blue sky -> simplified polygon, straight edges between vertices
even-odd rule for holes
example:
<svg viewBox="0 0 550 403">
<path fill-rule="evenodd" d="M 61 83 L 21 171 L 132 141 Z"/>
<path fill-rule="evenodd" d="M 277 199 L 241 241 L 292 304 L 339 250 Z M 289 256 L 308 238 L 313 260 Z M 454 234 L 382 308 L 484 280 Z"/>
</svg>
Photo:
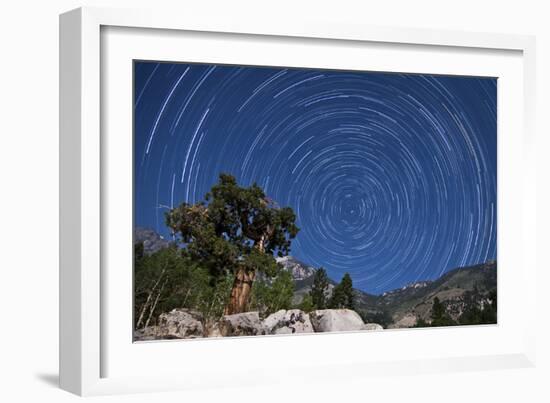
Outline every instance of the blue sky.
<svg viewBox="0 0 550 403">
<path fill-rule="evenodd" d="M 496 107 L 497 79 L 384 73 L 145 62 L 135 62 L 135 225 L 154 229 L 165 236 L 170 235 L 164 224 L 164 211 L 185 201 L 192 203 L 202 199 L 222 172 L 232 173 L 241 185 L 260 184 L 269 196 L 283 206 L 291 206 L 297 214 L 300 231 L 292 246 L 292 255 L 313 266 L 326 268 L 330 277 L 338 282 L 345 272 L 351 273 L 355 287 L 376 294 L 419 280 L 434 279 L 452 268 L 480 263 L 496 257 Z"/>
</svg>

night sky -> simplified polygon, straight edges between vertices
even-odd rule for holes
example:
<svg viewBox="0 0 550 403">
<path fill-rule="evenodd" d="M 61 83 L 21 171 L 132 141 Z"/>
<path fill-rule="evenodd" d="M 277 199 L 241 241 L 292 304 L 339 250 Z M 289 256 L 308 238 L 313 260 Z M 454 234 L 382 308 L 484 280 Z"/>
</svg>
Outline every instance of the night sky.
<svg viewBox="0 0 550 403">
<path fill-rule="evenodd" d="M 259 184 L 279 205 L 292 207 L 297 215 L 297 223 L 301 230 L 292 245 L 292 255 L 305 263 L 326 268 L 330 277 L 338 282 L 346 271 L 351 274 L 355 287 L 376 294 L 417 281 L 437 278 L 450 269 L 496 259 L 496 79 L 463 77 L 301 69 L 135 62 L 135 225 L 153 229 L 168 238 L 170 234 L 164 223 L 164 211 L 185 201 L 191 203 L 201 200 L 223 171 L 234 175 L 241 185 Z"/>
</svg>

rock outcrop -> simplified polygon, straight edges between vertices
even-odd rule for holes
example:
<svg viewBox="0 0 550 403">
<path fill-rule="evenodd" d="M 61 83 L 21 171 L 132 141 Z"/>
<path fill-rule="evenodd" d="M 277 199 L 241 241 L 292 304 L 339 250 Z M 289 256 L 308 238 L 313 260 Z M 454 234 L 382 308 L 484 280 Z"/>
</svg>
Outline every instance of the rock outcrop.
<svg viewBox="0 0 550 403">
<path fill-rule="evenodd" d="M 282 265 L 283 269 L 290 272 L 293 279 L 295 281 L 308 279 L 314 275 L 316 270 L 312 267 L 305 264 L 290 256 L 286 256 L 282 257 L 276 257 L 276 262 Z"/>
<path fill-rule="evenodd" d="M 395 320 L 394 323 L 389 326 L 389 328 L 409 328 L 415 326 L 417 323 L 418 319 L 415 314 L 411 313 L 406 313 L 403 317 L 398 320 Z"/>
<path fill-rule="evenodd" d="M 305 333 L 313 333 L 314 330 L 308 314 L 298 309 L 294 309 L 292 310 L 280 310 L 270 315 L 264 320 L 262 324 L 265 330 L 266 334 L 282 334 Z"/>
<path fill-rule="evenodd" d="M 180 339 L 199 338 L 203 337 L 204 333 L 203 319 L 202 315 L 198 312 L 186 309 L 175 309 L 169 312 L 161 314 L 158 319 L 158 324 L 155 326 L 150 326 L 140 329 L 134 331 L 134 340 L 139 341 L 144 341 L 164 339 Z"/>
<path fill-rule="evenodd" d="M 219 328 L 221 336 L 252 336 L 265 334 L 265 332 L 259 316 L 259 312 L 247 312 L 236 314 L 223 316 L 219 323 Z"/>
<path fill-rule="evenodd" d="M 365 325 L 359 314 L 352 310 L 346 309 L 327 309 L 323 310 L 317 310 L 310 313 L 310 318 L 315 332 L 329 332 L 352 331 L 364 330 Z"/>
<path fill-rule="evenodd" d="M 204 325 L 204 337 L 221 337 L 223 336 L 220 329 L 220 323 L 218 322 L 207 321 Z"/>
<path fill-rule="evenodd" d="M 381 325 L 374 323 L 369 323 L 364 325 L 363 330 L 371 331 L 382 330 L 383 330 L 383 327 Z"/>
<path fill-rule="evenodd" d="M 203 319 L 201 314 L 197 312 L 185 309 L 175 309 L 169 312 L 161 314 L 159 317 L 157 329 L 157 336 L 164 339 L 196 338 L 203 337 L 204 330 L 203 325 Z"/>
<path fill-rule="evenodd" d="M 139 329 L 134 331 L 134 341 L 148 341 L 162 339 L 159 335 L 159 330 L 158 326 L 149 326 L 143 329 Z"/>
<path fill-rule="evenodd" d="M 361 318 L 355 311 L 347 309 L 330 309 L 313 311 L 309 314 L 299 309 L 280 310 L 270 315 L 262 321 L 258 312 L 248 312 L 224 316 L 218 321 L 205 321 L 202 315 L 198 312 L 186 309 L 176 309 L 160 315 L 156 326 L 152 326 L 134 331 L 134 340 L 141 341 L 168 339 L 181 339 L 211 337 L 245 336 L 295 334 L 321 332 L 363 331 L 383 330 L 379 324 L 371 323 L 365 324 Z"/>
</svg>

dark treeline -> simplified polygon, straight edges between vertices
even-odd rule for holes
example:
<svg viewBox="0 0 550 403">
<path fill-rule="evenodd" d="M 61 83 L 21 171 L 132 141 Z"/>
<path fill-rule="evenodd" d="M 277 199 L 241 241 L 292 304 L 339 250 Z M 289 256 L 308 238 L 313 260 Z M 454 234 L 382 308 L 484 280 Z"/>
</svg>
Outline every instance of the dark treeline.
<svg viewBox="0 0 550 403">
<path fill-rule="evenodd" d="M 444 303 L 440 301 L 438 297 L 434 298 L 429 322 L 420 319 L 414 327 L 438 327 L 447 326 L 468 325 L 493 324 L 497 323 L 497 299 L 496 290 L 490 291 L 485 300 L 480 297 L 478 291 L 466 291 L 464 298 L 466 309 L 460 315 L 457 320 L 453 320 L 446 310 Z"/>
</svg>

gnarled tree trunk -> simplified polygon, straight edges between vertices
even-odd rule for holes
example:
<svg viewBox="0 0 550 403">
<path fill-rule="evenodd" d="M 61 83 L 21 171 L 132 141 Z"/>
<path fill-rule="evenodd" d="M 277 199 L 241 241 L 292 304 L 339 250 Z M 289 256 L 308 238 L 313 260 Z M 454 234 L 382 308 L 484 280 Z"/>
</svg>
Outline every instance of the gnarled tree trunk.
<svg viewBox="0 0 550 403">
<path fill-rule="evenodd" d="M 246 312 L 247 311 L 252 287 L 256 274 L 254 270 L 248 270 L 242 266 L 237 271 L 231 292 L 230 299 L 228 305 L 225 307 L 224 314 L 227 315 Z M 272 233 L 272 229 L 268 228 L 268 234 L 263 234 L 257 241 L 254 246 L 260 253 L 265 253 L 265 246 L 268 235 Z"/>
<path fill-rule="evenodd" d="M 249 271 L 244 268 L 239 268 L 236 274 L 231 292 L 230 299 L 228 305 L 226 306 L 224 314 L 229 315 L 239 313 L 246 312 L 248 308 L 248 304 L 255 275 L 255 271 Z"/>
</svg>

